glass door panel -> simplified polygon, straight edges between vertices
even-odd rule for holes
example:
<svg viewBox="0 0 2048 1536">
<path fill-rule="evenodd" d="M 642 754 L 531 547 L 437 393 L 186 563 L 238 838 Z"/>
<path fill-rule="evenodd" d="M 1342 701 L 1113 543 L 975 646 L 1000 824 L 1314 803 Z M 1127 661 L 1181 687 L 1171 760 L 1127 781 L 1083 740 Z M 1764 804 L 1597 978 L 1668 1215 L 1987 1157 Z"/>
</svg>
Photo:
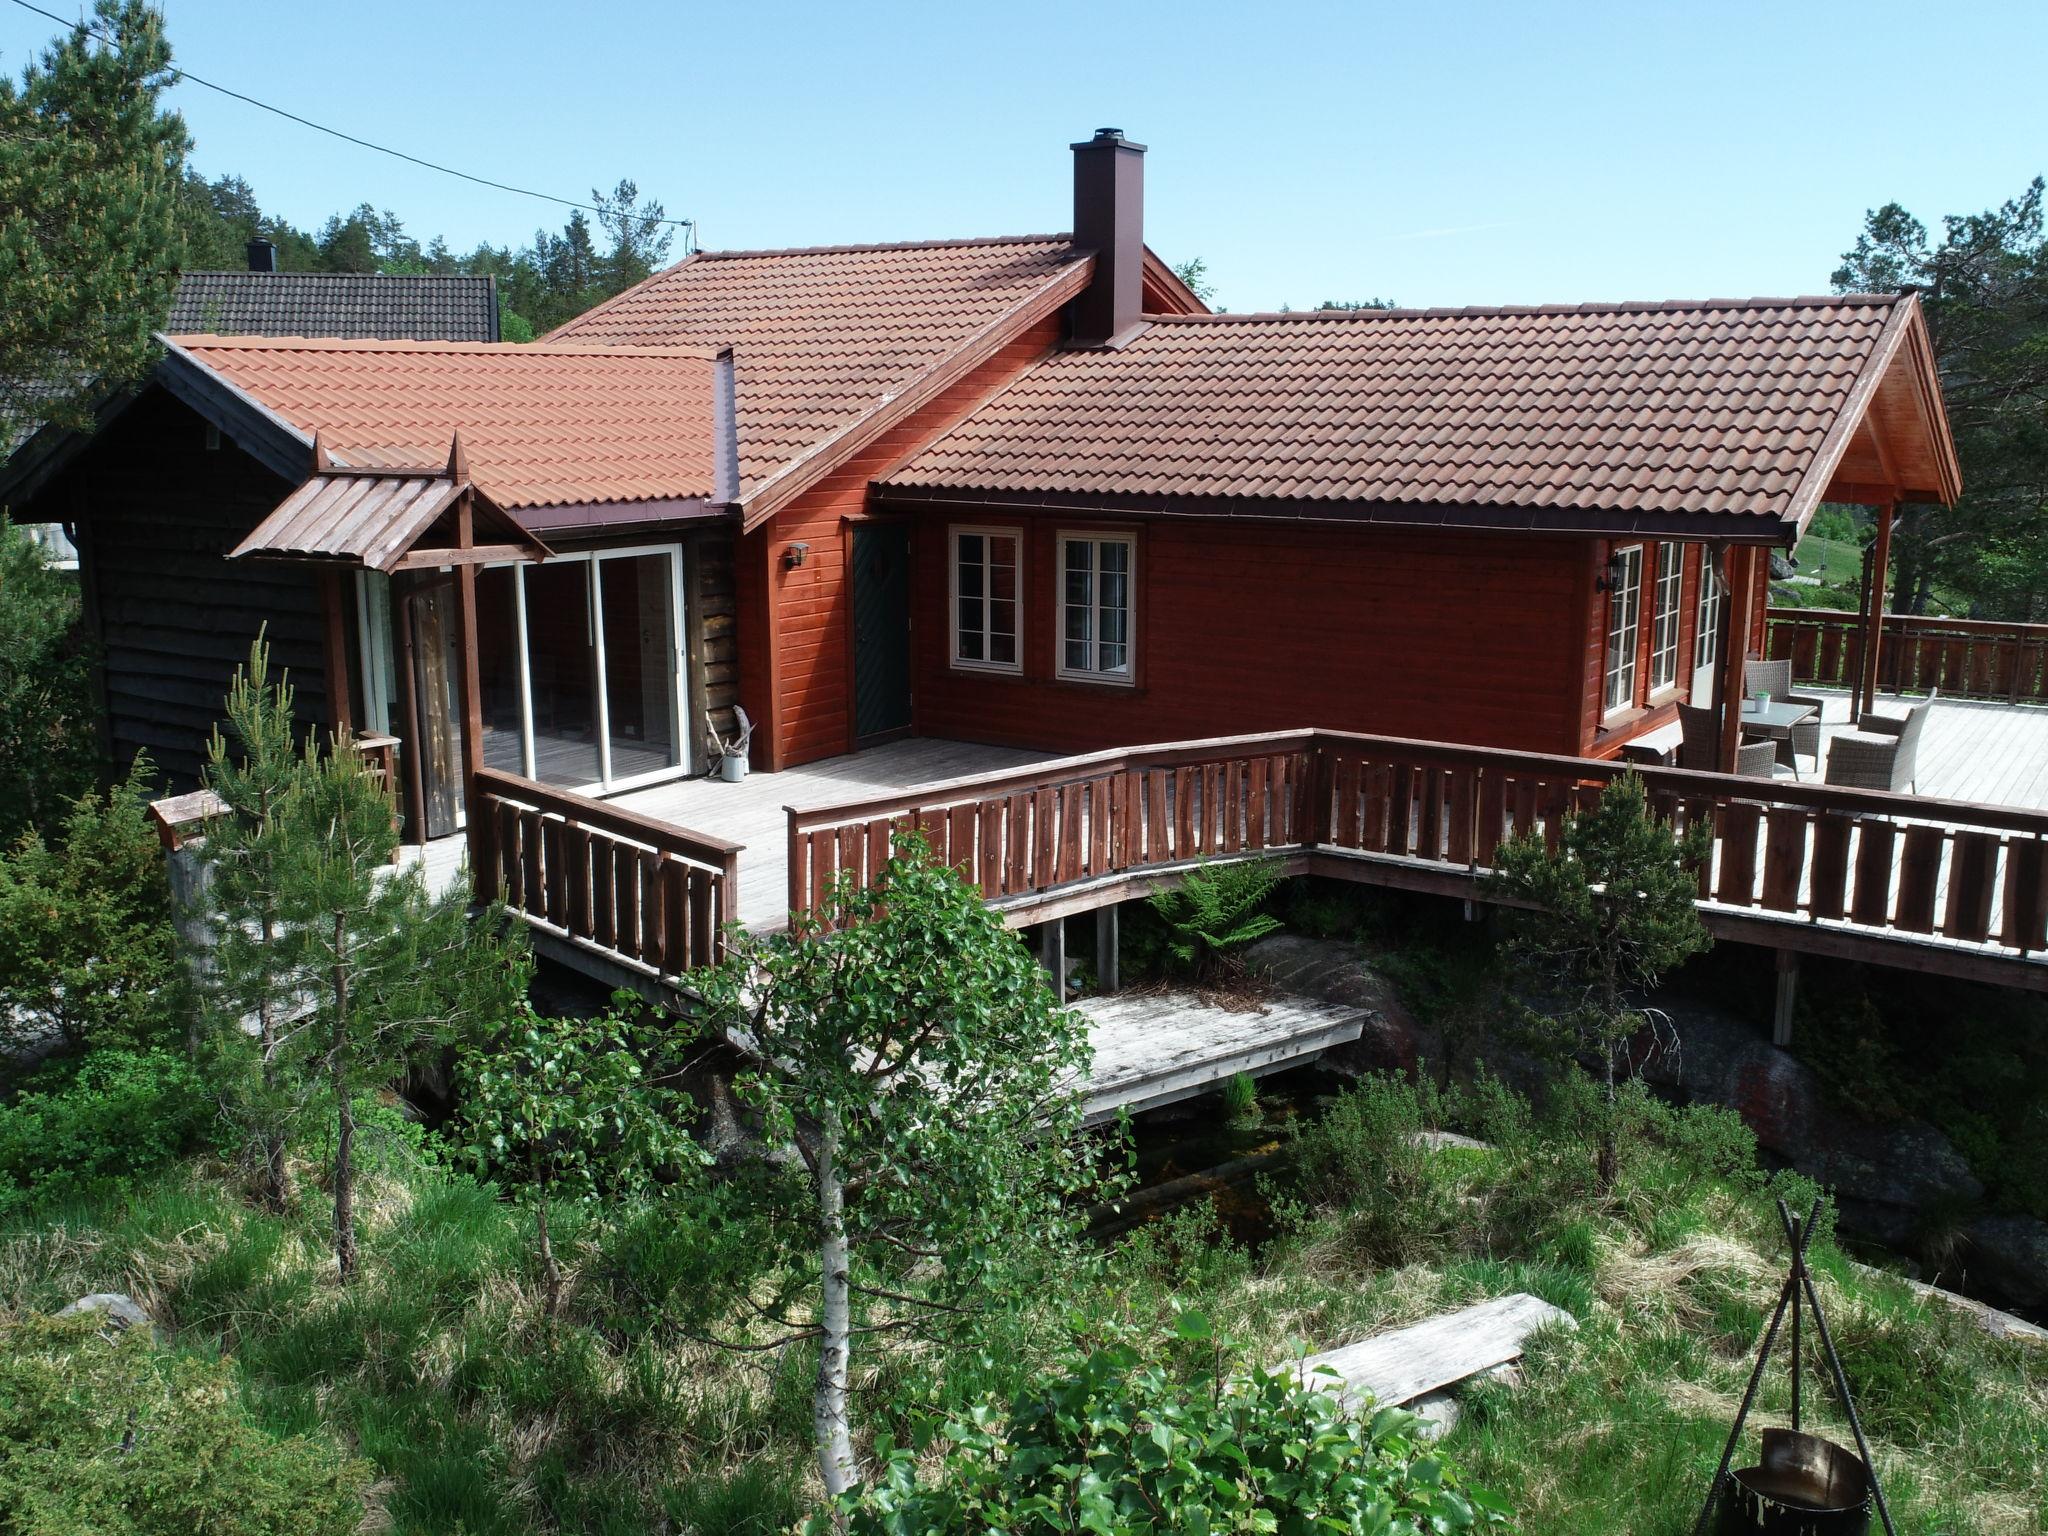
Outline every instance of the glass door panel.
<svg viewBox="0 0 2048 1536">
<path fill-rule="evenodd" d="M 609 753 L 609 783 L 616 784 L 671 770 L 681 764 L 678 707 L 674 556 L 664 553 L 602 557 L 596 562 L 602 619 L 606 717 Z"/>
<path fill-rule="evenodd" d="M 518 619 L 518 567 L 487 568 L 477 575 L 477 618 L 481 714 L 483 729 L 482 755 L 486 768 L 523 775 L 531 773 L 522 725 L 522 660 Z"/>
<path fill-rule="evenodd" d="M 604 778 L 599 753 L 599 702 L 590 592 L 591 564 L 583 560 L 567 560 L 524 567 L 527 660 L 530 689 L 533 778 L 571 788 L 600 784 Z"/>
</svg>

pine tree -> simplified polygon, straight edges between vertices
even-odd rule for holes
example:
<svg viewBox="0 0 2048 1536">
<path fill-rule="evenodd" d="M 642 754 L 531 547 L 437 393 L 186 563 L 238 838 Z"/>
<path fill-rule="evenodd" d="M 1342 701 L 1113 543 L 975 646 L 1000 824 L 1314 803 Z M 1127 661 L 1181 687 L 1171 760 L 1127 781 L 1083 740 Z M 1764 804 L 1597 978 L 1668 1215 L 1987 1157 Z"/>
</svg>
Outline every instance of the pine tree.
<svg viewBox="0 0 2048 1536">
<path fill-rule="evenodd" d="M 1697 868 L 1712 850 L 1709 829 L 1697 823 L 1682 836 L 1650 814 L 1644 780 L 1632 772 L 1606 784 L 1595 807 L 1569 815 L 1554 853 L 1537 831 L 1503 845 L 1497 854 L 1493 896 L 1515 907 L 1506 955 L 1533 992 L 1545 999 L 1544 1013 L 1569 1051 L 1597 1053 L 1603 1073 L 1605 1110 L 1598 1131 L 1598 1174 L 1602 1191 L 1611 1190 L 1618 1174 L 1620 1126 L 1618 1084 L 1624 1048 L 1651 1019 L 1633 999 L 1657 986 L 1666 972 L 1712 944 L 1697 911 Z"/>
<path fill-rule="evenodd" d="M 218 882 L 215 1022 L 217 1053 L 233 1061 L 253 1034 L 258 1062 L 239 1090 L 269 1158 L 283 1156 L 282 1128 L 309 1106 L 319 1105 L 334 1117 L 329 1182 L 334 1203 L 333 1242 L 338 1272 L 345 1283 L 358 1273 L 356 1190 L 357 1100 L 392 1081 L 428 1048 L 457 1041 L 510 1017 L 525 989 L 525 954 L 494 912 L 470 916 L 464 879 L 439 898 L 428 893 L 419 865 L 395 866 L 397 835 L 392 799 L 344 733 L 324 751 L 310 741 L 289 752 L 290 692 L 271 683 L 261 641 L 230 693 L 230 726 L 242 745 L 238 761 L 218 743 L 211 772 L 217 790 L 242 802 L 221 828 L 222 845 L 211 857 Z"/>
<path fill-rule="evenodd" d="M 207 973 L 206 995 L 215 1045 L 230 1057 L 222 1076 L 231 1117 L 247 1129 L 260 1156 L 265 1203 L 281 1211 L 290 1200 L 287 1141 L 292 1105 L 286 1051 L 291 1044 L 290 963 L 284 943 L 281 870 L 286 853 L 286 803 L 303 776 L 289 678 L 270 684 L 268 645 L 259 634 L 246 668 L 237 673 L 227 700 L 227 733 L 217 729 L 211 743 L 205 783 L 223 802 L 227 812 L 209 825 L 203 848 L 212 908 L 219 921 Z M 238 1060 L 252 1047 L 257 1059 L 253 1064 Z"/>
<path fill-rule="evenodd" d="M 184 156 L 190 144 L 181 117 L 158 109 L 172 59 L 159 13 L 143 0 L 97 0 L 92 23 L 80 23 L 29 66 L 21 80 L 0 79 L 0 309 L 0 442 L 45 419 L 82 425 L 95 393 L 141 376 L 154 362 L 152 334 L 167 317 L 183 258 Z"/>
</svg>

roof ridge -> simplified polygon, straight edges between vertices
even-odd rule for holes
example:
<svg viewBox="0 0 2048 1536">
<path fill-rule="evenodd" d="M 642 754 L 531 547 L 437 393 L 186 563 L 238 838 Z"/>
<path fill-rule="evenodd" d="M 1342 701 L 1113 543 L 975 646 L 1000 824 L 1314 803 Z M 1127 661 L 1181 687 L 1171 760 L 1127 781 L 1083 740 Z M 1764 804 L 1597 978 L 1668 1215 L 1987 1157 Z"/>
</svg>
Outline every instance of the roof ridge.
<svg viewBox="0 0 2048 1536">
<path fill-rule="evenodd" d="M 1144 317 L 1154 323 L 1203 324 L 1257 321 L 1319 321 L 1339 323 L 1387 319 L 1641 313 L 1677 313 L 1707 310 L 1734 310 L 1821 307 L 1891 307 L 1900 301 L 1904 294 L 1851 294 L 1651 301 L 1604 301 L 1523 305 L 1334 309 L 1188 314 L 1149 314 Z"/>
<path fill-rule="evenodd" d="M 250 333 L 223 334 L 188 332 L 164 334 L 166 339 L 182 347 L 249 350 L 387 353 L 422 353 L 440 355 L 479 353 L 492 356 L 587 356 L 715 358 L 723 348 L 707 344 L 685 343 L 666 345 L 630 344 L 613 345 L 573 341 L 532 343 L 263 335 Z"/>
<path fill-rule="evenodd" d="M 268 280 L 280 278 L 291 279 L 358 279 L 421 280 L 455 282 L 488 282 L 492 274 L 476 273 L 406 273 L 303 271 L 253 271 L 246 269 L 183 269 L 177 274 L 181 277 L 235 277 Z"/>
<path fill-rule="evenodd" d="M 705 250 L 697 253 L 700 260 L 713 260 L 944 249 L 1012 245 L 1073 243 L 1071 232 L 1041 234 L 935 239 L 772 248 Z"/>
</svg>

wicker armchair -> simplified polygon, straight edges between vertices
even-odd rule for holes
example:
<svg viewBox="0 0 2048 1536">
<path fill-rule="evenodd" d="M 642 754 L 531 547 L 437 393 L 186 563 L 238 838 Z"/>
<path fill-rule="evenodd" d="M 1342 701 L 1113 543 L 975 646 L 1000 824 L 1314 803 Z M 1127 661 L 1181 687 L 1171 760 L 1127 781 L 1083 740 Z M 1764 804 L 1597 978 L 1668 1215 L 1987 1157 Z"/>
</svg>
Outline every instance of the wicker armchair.
<svg viewBox="0 0 2048 1536">
<path fill-rule="evenodd" d="M 1789 658 L 1771 661 L 1749 660 L 1744 663 L 1744 691 L 1747 698 L 1766 692 L 1775 700 L 1814 707 L 1815 713 L 1812 718 L 1792 726 L 1787 744 L 1787 764 L 1797 772 L 1796 757 L 1802 754 L 1811 757 L 1818 770 L 1821 756 L 1821 727 L 1825 712 L 1825 698 L 1813 695 L 1803 695 L 1793 692 L 1792 663 Z"/>
<path fill-rule="evenodd" d="M 1711 708 L 1680 704 L 1678 708 L 1682 734 L 1678 755 L 1678 767 L 1703 771 L 1718 770 L 1719 734 L 1719 714 Z M 1773 778 L 1777 743 L 1769 740 L 1744 741 L 1738 746 L 1735 772 L 1741 776 Z"/>
<path fill-rule="evenodd" d="M 1903 718 L 1866 713 L 1857 719 L 1855 730 L 1838 733 L 1829 744 L 1825 781 L 1832 785 L 1893 791 L 1915 788 L 1917 745 L 1937 695 L 1931 693 L 1925 701 L 1909 709 Z"/>
</svg>

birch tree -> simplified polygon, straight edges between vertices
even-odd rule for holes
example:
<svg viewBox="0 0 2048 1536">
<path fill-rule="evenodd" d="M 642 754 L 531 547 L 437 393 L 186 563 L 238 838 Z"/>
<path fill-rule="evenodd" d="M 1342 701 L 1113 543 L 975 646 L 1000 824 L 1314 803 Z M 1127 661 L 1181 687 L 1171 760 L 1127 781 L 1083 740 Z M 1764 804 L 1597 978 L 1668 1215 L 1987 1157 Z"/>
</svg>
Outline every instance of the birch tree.
<svg viewBox="0 0 2048 1536">
<path fill-rule="evenodd" d="M 1088 1060 L 1080 1018 L 1059 1006 L 1036 962 L 956 872 L 933 863 L 921 837 L 903 836 L 871 889 L 843 876 L 819 912 L 795 915 L 789 931 L 757 940 L 735 935 L 730 956 L 699 985 L 712 1019 L 738 1021 L 736 1037 L 755 1063 L 736 1085 L 774 1143 L 795 1147 L 809 1192 L 808 1254 L 792 1255 L 793 1269 L 773 1298 L 737 1297 L 737 1308 L 754 1326 L 734 1347 L 773 1348 L 810 1340 L 819 1350 L 812 1405 L 816 1454 L 825 1489 L 834 1498 L 859 1482 L 849 1400 L 851 1361 L 871 1340 L 905 1331 L 934 1332 L 987 1304 L 996 1274 L 1027 1252 L 1049 1258 L 1076 1240 L 1079 1223 L 1070 1197 L 1097 1180 L 1097 1153 L 1081 1135 L 1080 1087 Z"/>
</svg>

